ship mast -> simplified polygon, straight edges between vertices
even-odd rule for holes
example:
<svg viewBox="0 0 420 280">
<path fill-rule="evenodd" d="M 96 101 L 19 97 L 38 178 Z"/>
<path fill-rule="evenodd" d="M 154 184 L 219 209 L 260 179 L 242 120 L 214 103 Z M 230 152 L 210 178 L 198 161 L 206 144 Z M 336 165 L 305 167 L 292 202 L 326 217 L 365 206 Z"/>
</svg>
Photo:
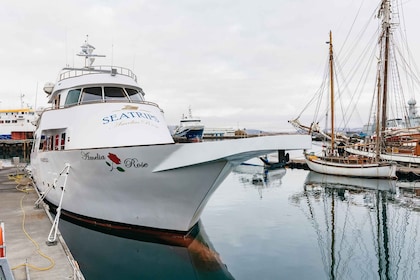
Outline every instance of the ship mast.
<svg viewBox="0 0 420 280">
<path fill-rule="evenodd" d="M 327 42 L 329 45 L 329 57 L 330 77 L 330 91 L 331 121 L 331 153 L 333 153 L 335 137 L 334 130 L 335 130 L 334 125 L 334 81 L 333 76 L 334 78 L 333 67 L 333 50 L 332 37 L 332 33 L 330 30 L 329 37 L 329 42 Z"/>
<path fill-rule="evenodd" d="M 383 52 L 381 58 L 383 59 L 382 64 L 383 62 L 383 76 L 382 81 L 383 79 L 382 98 L 382 107 L 381 130 L 382 134 L 386 127 L 387 113 L 387 95 L 388 79 L 389 57 L 389 53 L 390 29 L 390 18 L 391 20 L 390 4 L 389 0 L 382 0 L 381 7 L 379 11 L 379 16 L 382 16 L 382 32 L 380 40 L 383 45 Z"/>
</svg>

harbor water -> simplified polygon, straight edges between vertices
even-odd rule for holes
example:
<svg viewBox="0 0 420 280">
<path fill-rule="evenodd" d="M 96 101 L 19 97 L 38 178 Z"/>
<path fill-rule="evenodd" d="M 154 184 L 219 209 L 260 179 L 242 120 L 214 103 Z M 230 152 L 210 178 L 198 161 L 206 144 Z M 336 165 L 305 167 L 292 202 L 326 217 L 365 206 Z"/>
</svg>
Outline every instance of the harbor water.
<svg viewBox="0 0 420 280">
<path fill-rule="evenodd" d="M 265 174 L 257 170 L 239 169 L 229 175 L 209 201 L 192 236 L 181 238 L 162 238 L 158 240 L 137 234 L 123 235 L 82 226 L 69 221 L 61 220 L 60 227 L 62 234 L 79 265 L 86 279 L 420 279 L 420 212 L 420 201 L 415 183 L 368 179 L 355 179 L 326 176 L 300 169 L 282 169 L 270 171 Z"/>
</svg>

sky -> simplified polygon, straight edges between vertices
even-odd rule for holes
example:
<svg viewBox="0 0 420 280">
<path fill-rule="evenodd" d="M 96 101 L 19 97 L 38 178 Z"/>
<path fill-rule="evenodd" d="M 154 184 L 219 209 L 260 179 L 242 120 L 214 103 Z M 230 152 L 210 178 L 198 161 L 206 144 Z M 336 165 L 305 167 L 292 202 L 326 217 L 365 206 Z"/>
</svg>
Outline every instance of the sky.
<svg viewBox="0 0 420 280">
<path fill-rule="evenodd" d="M 336 0 L 266 0 L 262 1 L 240 0 L 147 0 L 119 1 L 96 0 L 88 1 L 2 0 L 0 12 L 0 32 L 2 39 L 0 50 L 0 109 L 21 107 L 21 95 L 25 105 L 39 108 L 47 106 L 46 94 L 41 90 L 46 82 L 55 82 L 59 70 L 67 65 L 81 67 L 84 63 L 83 58 L 76 56 L 88 34 L 88 42 L 96 48 L 96 54 L 105 54 L 106 58 L 97 58 L 95 65 L 115 65 L 130 68 L 136 73 L 147 100 L 156 103 L 163 109 L 168 125 L 176 125 L 190 107 L 194 116 L 200 117 L 207 127 L 222 127 L 258 129 L 270 131 L 293 130 L 287 121 L 296 117 L 318 88 L 322 80 L 328 49 L 326 43 L 330 29 L 335 33 L 334 42 L 342 42 L 360 7 L 362 17 L 371 17 L 379 1 L 367 0 L 340 1 Z M 416 14 L 420 9 L 420 2 L 413 0 L 402 1 L 405 20 L 413 23 L 410 45 L 415 59 L 420 60 L 420 37 L 416 35 L 415 25 L 420 23 Z"/>
</svg>

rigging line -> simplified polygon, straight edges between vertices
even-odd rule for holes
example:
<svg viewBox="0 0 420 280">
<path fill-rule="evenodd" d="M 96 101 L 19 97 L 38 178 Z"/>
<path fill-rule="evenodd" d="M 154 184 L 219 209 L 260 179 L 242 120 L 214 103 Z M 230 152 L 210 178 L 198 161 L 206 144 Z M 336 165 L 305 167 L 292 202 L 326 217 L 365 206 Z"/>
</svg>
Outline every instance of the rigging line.
<svg viewBox="0 0 420 280">
<path fill-rule="evenodd" d="M 365 65 L 365 67 L 362 72 L 364 79 L 360 79 L 357 84 L 353 98 L 355 98 L 357 100 L 361 100 L 362 95 L 364 92 L 365 86 L 367 83 L 368 78 L 369 80 L 369 75 L 365 74 L 368 73 L 369 73 L 373 67 L 373 61 L 375 57 L 376 56 L 372 55 L 370 57 L 370 62 Z M 354 107 L 352 112 L 350 112 L 348 113 L 349 117 L 348 119 L 350 119 L 355 113 L 355 112 L 359 113 L 359 111 L 355 111 L 356 107 Z M 372 94 L 372 98 L 371 99 L 376 95 L 374 94 Z"/>
<path fill-rule="evenodd" d="M 342 76 L 344 81 L 345 88 L 348 88 L 352 80 L 356 77 L 356 73 L 360 75 L 357 69 L 359 69 L 362 62 L 367 60 L 364 57 L 368 56 L 369 53 L 368 49 L 375 49 L 371 47 L 376 45 L 373 42 L 376 40 L 376 36 L 372 36 L 368 43 L 368 44 L 365 45 L 365 49 L 361 51 L 362 55 L 358 57 L 357 61 L 353 65 L 349 73 L 350 73 L 349 78 L 344 78 L 343 71 L 344 73 L 343 68 L 346 63 L 344 64 L 336 64 L 341 67 L 337 67 L 338 71 Z M 354 114 L 356 107 L 353 107 L 353 109 L 352 113 L 349 115 L 351 116 Z M 352 108 L 350 105 L 347 110 L 348 111 Z M 351 57 L 348 55 L 346 59 L 348 60 Z M 353 100 L 356 95 L 353 95 Z M 350 113 L 346 113 L 347 116 Z M 360 91 L 359 95 L 359 97 L 361 93 Z M 350 118 L 346 118 L 344 119 L 348 119 Z M 356 94 L 356 90 L 355 93 L 353 94 Z M 355 49 L 355 47 L 352 48 Z M 367 67 L 364 68 L 367 69 Z M 360 86 L 360 81 L 359 84 Z"/>
<path fill-rule="evenodd" d="M 356 16 L 355 16 L 351 25 L 349 31 L 348 31 L 341 48 L 339 49 L 337 53 L 340 54 L 343 49 L 343 48 L 348 40 L 355 24 L 356 23 L 362 9 L 362 7 L 364 3 L 364 1 L 362 1 L 357 11 Z"/>
<path fill-rule="evenodd" d="M 325 261 L 327 260 L 325 253 L 322 249 L 325 248 L 322 236 L 319 223 L 316 220 L 315 216 L 315 212 L 311 203 L 310 199 L 308 195 L 309 191 L 306 188 L 306 184 L 305 186 L 304 195 L 305 195 L 309 210 L 310 214 L 310 216 L 309 221 L 310 219 L 317 235 L 318 247 L 319 245 L 320 252 L 324 266 L 324 269 L 327 274 L 327 265 Z"/>
<path fill-rule="evenodd" d="M 374 255 L 379 256 L 379 248 L 377 243 L 375 239 L 375 229 L 373 219 L 376 215 L 377 211 L 375 210 L 377 209 L 376 205 L 378 202 L 379 201 L 375 200 L 374 199 L 375 205 L 372 206 L 374 211 L 369 211 L 369 208 L 368 211 L 368 215 L 371 227 L 370 228 L 370 233 L 371 231 L 370 237 L 371 235 L 372 239 L 371 241 L 376 253 L 376 254 Z M 374 193 L 378 192 L 378 190 L 377 189 Z M 376 222 L 378 222 L 377 218 L 376 220 L 375 218 Z M 376 195 L 373 196 L 376 197 Z"/>
<path fill-rule="evenodd" d="M 404 68 L 405 69 L 406 69 L 405 73 L 407 74 L 406 82 L 409 89 L 410 87 L 411 91 L 411 95 L 414 99 L 415 92 L 414 87 L 415 89 L 415 85 L 420 86 L 420 81 L 418 77 L 419 77 L 413 70 L 410 66 L 408 62 L 403 57 L 399 48 L 397 48 L 397 50 L 400 55 L 402 64 Z M 413 60 L 414 67 L 416 68 L 417 66 Z M 416 69 L 415 69 L 416 71 L 418 70 Z"/>
<path fill-rule="evenodd" d="M 374 240 L 375 233 L 374 232 L 374 226 L 372 220 L 372 214 L 371 207 L 375 207 L 365 203 L 364 201 L 363 208 L 365 209 L 367 214 L 364 220 L 361 224 L 363 225 L 363 229 L 359 226 L 357 227 L 359 232 L 362 231 L 365 226 L 367 227 L 366 231 L 369 237 L 370 236 L 373 238 L 370 240 L 374 247 L 376 243 Z M 373 267 L 372 260 L 369 254 L 372 250 L 368 247 L 363 236 L 359 235 L 360 249 L 364 252 L 365 258 L 372 268 Z M 366 194 L 371 195 L 375 192 L 373 191 L 365 191 L 363 194 L 365 199 L 366 195 Z M 364 279 L 373 278 L 371 277 L 367 277 Z M 370 231 L 370 235 L 369 234 Z"/>
<path fill-rule="evenodd" d="M 396 90 L 395 83 L 395 70 L 393 66 L 393 62 L 394 62 L 392 54 L 392 48 L 389 48 L 390 56 L 389 62 L 388 79 L 388 91 L 387 89 L 388 100 L 393 102 L 388 102 L 387 111 L 387 117 L 390 118 L 391 116 L 395 118 L 398 116 L 398 102 L 399 104 L 397 97 L 398 93 Z"/>
<path fill-rule="evenodd" d="M 400 210 L 404 211 L 404 213 L 403 217 L 399 217 L 401 221 L 402 222 L 395 223 L 394 221 L 393 225 L 397 225 L 398 226 L 394 228 L 396 229 L 401 229 L 401 232 L 397 231 L 403 238 L 394 238 L 396 242 L 395 246 L 398 250 L 398 254 L 394 254 L 398 257 L 396 263 L 397 271 L 397 273 L 400 268 L 400 265 L 402 262 L 403 255 L 408 256 L 402 249 L 406 246 L 404 246 L 406 240 L 413 240 L 413 238 L 407 238 L 407 230 L 408 226 L 413 224 L 409 222 L 411 214 L 413 209 L 409 209 L 405 207 L 401 207 Z M 408 245 L 408 249 L 415 248 L 415 239 L 413 243 Z M 407 264 L 407 260 L 403 263 Z M 412 233 L 412 230 L 408 231 Z M 413 261 L 416 258 L 412 258 Z M 415 237 L 417 235 L 414 235 L 414 239 Z"/>
<path fill-rule="evenodd" d="M 370 109 L 368 117 L 368 125 L 372 124 L 371 123 L 371 117 L 374 124 L 376 120 L 376 112 L 375 107 L 376 109 L 376 104 L 377 94 L 375 94 L 377 85 L 376 83 L 373 84 L 373 88 L 372 90 L 374 94 L 371 95 L 371 102 Z M 372 48 L 372 53 L 371 58 L 372 62 L 370 63 L 373 67 L 373 61 L 375 57 L 376 56 L 372 54 L 375 53 L 376 53 L 377 49 L 375 47 L 373 50 Z M 375 71 L 375 81 L 379 80 L 378 79 L 378 75 L 379 75 L 378 71 Z M 363 91 L 364 86 L 359 92 L 359 97 L 360 97 Z M 368 77 L 366 74 L 365 79 L 365 80 L 363 84 L 364 85 L 365 85 Z M 375 64 L 378 65 L 378 63 Z"/>
<path fill-rule="evenodd" d="M 322 93 L 324 92 L 326 81 L 327 73 L 324 69 L 324 77 L 323 77 L 321 85 L 312 97 L 307 103 L 302 110 L 298 115 L 296 119 L 299 119 L 304 112 L 308 109 L 310 105 L 314 103 L 314 101 L 317 101 L 316 105 L 315 114 L 317 117 L 319 110 L 320 104 L 320 100 L 318 99 L 322 99 Z M 323 67 L 326 68 L 327 66 Z"/>
<path fill-rule="evenodd" d="M 420 84 L 420 82 L 419 75 L 415 73 L 417 72 L 418 73 L 419 72 L 416 64 L 411 52 L 409 52 L 410 62 L 410 63 L 405 59 L 403 54 L 399 47 L 396 44 L 396 48 L 397 52 L 398 53 L 402 63 L 407 70 L 406 71 L 407 74 L 411 74 L 409 75 L 412 80 L 412 82 L 416 82 L 419 86 Z M 411 64 L 413 64 L 415 69 L 415 72 L 410 65 Z"/>
<path fill-rule="evenodd" d="M 405 107 L 405 101 L 402 87 L 401 86 L 401 80 L 400 78 L 398 66 L 396 62 L 396 58 L 394 50 L 394 48 L 391 48 L 390 51 L 391 56 L 390 63 L 390 87 L 392 87 L 392 92 L 394 93 L 392 96 L 394 99 L 395 108 L 391 106 L 390 110 L 392 110 L 395 117 L 399 115 L 400 109 L 402 113 L 403 115 L 404 116 L 408 116 L 408 112 Z"/>
<path fill-rule="evenodd" d="M 372 24 L 372 22 L 375 16 L 375 8 L 374 10 L 364 25 L 363 28 L 360 29 L 359 33 L 355 35 L 355 38 L 353 42 L 348 48 L 349 51 L 345 54 L 341 55 L 342 52 L 344 52 L 344 46 L 346 45 L 342 45 L 342 47 L 338 53 L 339 56 L 343 57 L 342 62 L 344 67 L 346 65 L 352 56 L 353 52 L 354 52 L 359 49 L 358 47 L 360 43 L 365 41 L 367 41 L 363 39 L 367 31 Z M 369 44 L 365 46 L 367 46 L 371 45 L 369 42 Z M 375 39 L 375 41 L 377 37 L 376 35 Z"/>
<path fill-rule="evenodd" d="M 324 219 L 326 228 L 326 233 L 330 233 L 330 224 L 329 219 L 327 201 L 328 203 L 328 197 L 331 197 L 331 199 L 335 199 L 330 195 L 330 189 L 328 185 L 328 183 L 326 183 L 326 184 L 322 186 L 324 191 L 323 202 L 324 212 L 323 210 L 324 215 Z M 331 244 L 332 241 L 329 234 L 327 234 L 326 241 L 327 244 Z M 327 276 L 330 271 L 331 273 L 331 269 L 326 270 Z M 328 266 L 330 268 L 331 268 L 332 264 L 331 261 Z M 327 258 L 328 260 L 330 259 L 328 258 Z"/>
<path fill-rule="evenodd" d="M 341 236 L 340 243 L 338 247 L 341 250 L 338 250 L 338 258 L 337 267 L 341 267 L 340 266 L 341 261 L 345 258 L 342 258 L 341 251 L 345 251 L 342 249 L 346 247 L 343 245 L 345 240 L 345 230 L 347 226 L 349 213 L 350 209 L 349 201 L 347 199 L 346 204 L 346 209 L 344 217 L 344 222 L 343 227 L 341 233 L 342 233 Z M 343 261 L 344 263 L 343 267 L 346 268 L 349 266 L 347 265 L 350 260 L 352 255 L 354 254 L 350 253 L 348 258 L 347 261 Z M 338 271 L 337 270 L 337 275 L 338 279 L 342 279 L 343 277 L 341 276 L 345 275 L 345 274 L 344 270 L 343 273 L 338 273 Z M 354 247 L 350 247 L 350 252 L 353 252 Z M 345 202 L 341 202 L 342 205 Z"/>
<path fill-rule="evenodd" d="M 356 239 L 360 241 L 356 244 L 358 244 L 361 251 L 363 248 L 365 251 L 363 252 L 367 253 L 366 257 L 368 260 L 368 253 L 371 251 L 367 247 L 366 243 L 364 242 L 365 240 L 361 234 L 364 228 L 366 227 L 371 228 L 373 227 L 371 219 L 369 203 L 367 205 L 365 199 L 364 202 L 361 206 L 368 211 L 364 218 L 359 221 L 361 222 L 357 223 L 359 219 L 352 215 L 351 216 L 352 221 L 354 221 L 354 227 L 356 231 L 358 234 Z M 361 189 L 363 190 L 357 194 L 362 195 L 364 199 L 367 197 L 371 197 L 372 192 L 373 191 L 369 190 Z"/>
<path fill-rule="evenodd" d="M 326 87 L 327 83 L 326 82 L 327 76 L 327 72 L 325 72 L 323 81 L 319 92 L 318 93 L 318 97 L 317 101 L 314 115 L 313 120 L 314 122 L 318 120 L 319 120 L 319 118 L 320 108 L 321 108 L 324 95 L 324 92 L 326 92 Z M 328 111 L 328 107 L 326 110 Z"/>
<path fill-rule="evenodd" d="M 356 107 L 357 106 L 359 101 L 360 101 L 360 97 L 362 93 L 362 89 L 358 89 L 361 85 L 362 80 L 361 78 L 365 77 L 363 85 L 366 84 L 366 80 L 368 79 L 368 75 L 364 74 L 370 71 L 367 70 L 372 66 L 372 62 L 368 62 L 370 63 L 366 63 L 363 71 L 361 75 L 360 73 L 360 78 L 356 88 L 357 89 L 353 91 L 353 94 L 349 94 L 351 100 L 350 104 L 353 104 L 353 106 L 345 106 L 348 108 L 343 112 L 345 112 L 344 119 L 345 126 L 348 126 L 348 123 L 354 114 L 359 112 Z M 348 88 L 351 80 L 353 80 L 355 76 L 356 72 L 357 71 L 353 71 L 351 74 L 350 79 L 346 80 L 343 75 L 343 79 L 345 82 L 345 87 L 346 91 L 345 92 L 349 92 Z M 373 57 L 374 49 L 371 49 L 372 54 L 368 57 L 372 58 L 369 60 L 372 61 Z M 369 52 L 365 51 L 363 56 L 367 56 L 368 53 Z M 341 71 L 336 71 L 341 74 L 343 73 L 342 69 Z M 358 64 L 361 64 L 362 59 L 360 59 Z M 361 120 L 361 117 L 359 113 L 359 117 Z M 342 96 L 343 92 L 340 92 Z M 337 65 L 339 65 L 338 62 Z"/>
<path fill-rule="evenodd" d="M 409 246 L 411 253 L 407 253 L 408 259 L 414 260 L 418 259 L 416 257 L 415 248 L 417 247 L 413 244 L 417 244 L 418 231 L 419 223 L 419 216 L 417 215 L 414 217 L 416 218 L 416 222 L 415 223 L 413 222 L 409 224 L 415 228 L 410 231 L 413 232 L 414 230 L 413 237 L 413 238 L 408 239 L 413 241 L 412 242 L 411 246 Z M 414 261 L 411 266 L 408 266 L 412 268 L 411 273 L 415 272 L 413 270 L 414 266 Z M 414 278 L 412 277 L 406 277 L 405 279 Z M 410 212 L 411 214 L 411 210 L 406 212 Z M 408 224 L 408 218 L 406 221 L 407 221 Z M 407 273 L 407 271 L 404 272 Z"/>
</svg>

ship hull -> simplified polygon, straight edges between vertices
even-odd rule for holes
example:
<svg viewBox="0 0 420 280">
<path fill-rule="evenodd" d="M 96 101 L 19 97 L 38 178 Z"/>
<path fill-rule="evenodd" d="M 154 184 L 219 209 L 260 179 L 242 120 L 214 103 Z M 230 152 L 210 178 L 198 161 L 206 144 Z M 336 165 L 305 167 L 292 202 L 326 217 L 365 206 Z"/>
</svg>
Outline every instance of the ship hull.
<svg viewBox="0 0 420 280">
<path fill-rule="evenodd" d="M 62 190 L 65 187 L 61 208 L 66 211 L 83 216 L 117 223 L 180 231 L 187 231 L 197 222 L 204 207 L 211 195 L 231 170 L 231 165 L 225 160 L 213 161 L 206 163 L 167 170 L 154 172 L 155 167 L 169 154 L 173 153 L 177 149 L 176 145 L 159 145 L 146 147 L 125 147 L 109 149 L 82 150 L 45 153 L 33 166 L 32 174 L 40 193 L 44 192 L 57 180 L 56 186 L 48 191 L 46 199 L 55 206 L 59 206 Z M 67 176 L 65 171 L 60 175 L 66 164 L 70 165 Z"/>
<path fill-rule="evenodd" d="M 310 170 L 320 173 L 325 174 L 341 176 L 357 177 L 372 178 L 383 178 L 396 179 L 396 164 L 342 164 L 334 163 L 334 164 L 318 159 L 311 159 L 306 156 L 305 160 Z"/>
</svg>

